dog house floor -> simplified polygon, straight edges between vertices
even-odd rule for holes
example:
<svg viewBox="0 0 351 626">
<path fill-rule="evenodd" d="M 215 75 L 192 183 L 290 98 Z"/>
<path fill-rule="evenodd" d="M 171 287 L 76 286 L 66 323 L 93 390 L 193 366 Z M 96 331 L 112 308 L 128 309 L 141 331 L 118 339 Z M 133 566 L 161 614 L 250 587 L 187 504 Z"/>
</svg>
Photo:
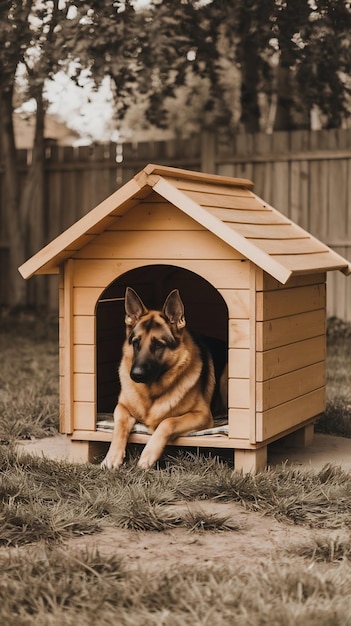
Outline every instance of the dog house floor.
<svg viewBox="0 0 351 626">
<path fill-rule="evenodd" d="M 267 466 L 267 457 L 268 445 L 282 439 L 282 445 L 301 448 L 310 445 L 313 440 L 315 417 L 305 421 L 298 430 L 291 428 L 260 444 L 249 444 L 231 440 L 229 436 L 227 419 L 220 424 L 215 424 L 215 428 L 179 437 L 167 445 L 191 448 L 221 449 L 233 452 L 234 468 L 242 472 L 261 471 Z M 91 462 L 100 458 L 103 451 L 102 446 L 111 443 L 113 427 L 113 420 L 112 413 L 98 413 L 97 429 L 93 431 L 76 431 L 69 437 L 74 447 L 71 447 L 71 459 L 75 462 Z M 151 436 L 142 425 L 138 424 L 131 433 L 127 443 L 134 444 L 146 444 Z"/>
<path fill-rule="evenodd" d="M 229 427 L 227 417 L 219 417 L 214 419 L 214 426 L 211 428 L 199 431 L 190 432 L 187 436 L 190 437 L 194 437 L 214 435 L 227 437 L 229 433 Z M 108 413 L 99 413 L 98 416 L 97 426 L 96 428 L 98 432 L 103 432 L 112 433 L 114 426 L 113 415 Z M 137 434 L 141 434 L 149 436 L 153 433 L 144 424 L 136 423 L 131 432 L 131 435 Z"/>
</svg>

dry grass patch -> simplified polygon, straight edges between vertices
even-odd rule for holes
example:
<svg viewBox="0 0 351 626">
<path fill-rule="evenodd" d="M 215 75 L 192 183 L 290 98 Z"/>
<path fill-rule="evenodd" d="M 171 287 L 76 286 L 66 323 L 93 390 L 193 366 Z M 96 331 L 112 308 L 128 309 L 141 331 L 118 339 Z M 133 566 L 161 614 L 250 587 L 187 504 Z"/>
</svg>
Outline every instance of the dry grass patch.
<svg viewBox="0 0 351 626">
<path fill-rule="evenodd" d="M 326 537 L 319 537 L 315 538 L 309 543 L 299 546 L 295 552 L 297 554 L 307 559 L 317 562 L 333 563 L 343 561 L 351 561 L 351 540 L 350 536 L 347 538 L 324 536 Z"/>
<path fill-rule="evenodd" d="M 325 413 L 319 420 L 316 426 L 316 430 L 323 433 L 351 438 L 351 383 L 350 375 L 351 367 L 351 324 L 342 321 L 336 318 L 332 318 L 328 320 L 327 365 L 327 405 Z"/>
<path fill-rule="evenodd" d="M 72 535 L 91 533 L 108 526 L 144 531 L 161 531 L 181 526 L 188 529 L 235 530 L 235 525 L 228 517 L 201 510 L 201 504 L 190 512 L 189 507 L 178 507 L 181 503 L 207 500 L 237 502 L 247 509 L 271 516 L 280 521 L 316 528 L 336 528 L 349 527 L 351 522 L 351 475 L 336 467 L 327 466 L 320 472 L 293 469 L 283 466 L 256 475 L 233 472 L 226 464 L 190 455 L 181 455 L 170 462 L 164 469 L 145 472 L 139 469 L 133 459 L 124 465 L 119 472 L 103 471 L 92 465 L 75 465 L 16 453 L 7 446 L 1 446 L 0 451 L 0 538 L 3 545 L 21 545 L 38 541 L 61 541 Z"/>
<path fill-rule="evenodd" d="M 82 552 L 68 553 L 64 550 L 45 551 L 36 557 L 27 553 L 0 557 L 1 576 L 0 585 L 0 621 L 8 626 L 80 626 L 111 625 L 130 626 L 220 626 L 235 624 L 241 626 L 292 626 L 298 623 L 308 626 L 345 626 L 351 620 L 351 605 L 344 599 L 348 598 L 351 582 L 351 569 L 343 564 L 327 571 L 309 570 L 300 563 L 292 562 L 279 565 L 271 561 L 254 569 L 238 571 L 227 567 L 194 568 L 190 571 L 179 568 L 175 571 L 150 577 L 139 571 L 128 571 L 116 556 L 104 557 L 97 552 Z"/>
<path fill-rule="evenodd" d="M 0 343 L 1 360 L 0 365 L 0 440 L 4 442 L 12 442 L 20 438 L 44 437 L 56 433 L 58 428 L 58 334 L 57 323 L 36 317 L 30 318 L 26 316 L 24 320 L 17 318 L 6 318 L 1 320 Z"/>
</svg>

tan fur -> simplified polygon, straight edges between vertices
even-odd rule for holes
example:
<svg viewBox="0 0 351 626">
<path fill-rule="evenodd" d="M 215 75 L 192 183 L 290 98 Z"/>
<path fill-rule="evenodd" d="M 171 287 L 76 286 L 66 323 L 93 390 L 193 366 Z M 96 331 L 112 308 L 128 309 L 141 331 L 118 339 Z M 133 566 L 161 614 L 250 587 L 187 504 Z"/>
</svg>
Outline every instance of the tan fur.
<svg viewBox="0 0 351 626">
<path fill-rule="evenodd" d="M 151 467 L 159 458 L 168 442 L 177 437 L 198 430 L 211 427 L 213 422 L 210 406 L 215 384 L 213 363 L 209 354 L 207 366 L 208 372 L 205 388 L 201 382 L 203 359 L 200 349 L 186 329 L 179 292 L 172 292 L 166 302 L 162 311 L 148 311 L 133 290 L 128 287 L 126 294 L 126 331 L 127 337 L 123 347 L 123 352 L 119 372 L 121 391 L 114 413 L 115 426 L 110 449 L 101 466 L 109 468 L 118 468 L 123 461 L 129 434 L 135 423 L 140 422 L 149 427 L 153 432 L 140 457 L 139 466 L 146 469 Z M 159 379 L 148 384 L 132 380 L 131 375 L 134 359 L 134 350 L 129 338 L 134 335 L 138 338 L 140 359 L 144 362 L 151 353 L 154 341 L 168 339 L 177 343 L 176 347 L 162 349 L 162 367 L 166 367 Z M 138 298 L 140 305 L 136 304 Z"/>
</svg>

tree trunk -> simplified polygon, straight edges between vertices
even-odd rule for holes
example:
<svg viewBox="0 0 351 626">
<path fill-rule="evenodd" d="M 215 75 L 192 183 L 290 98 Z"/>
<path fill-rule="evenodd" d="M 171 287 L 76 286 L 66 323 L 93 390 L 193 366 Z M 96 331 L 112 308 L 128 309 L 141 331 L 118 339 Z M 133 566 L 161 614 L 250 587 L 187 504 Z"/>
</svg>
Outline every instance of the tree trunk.
<svg viewBox="0 0 351 626">
<path fill-rule="evenodd" d="M 257 51 L 252 40 L 248 37 L 244 40 L 242 52 L 240 56 L 240 60 L 242 76 L 241 83 L 241 122 L 246 132 L 251 133 L 259 132 L 260 128 L 260 110 L 258 102 L 258 89 L 259 81 L 257 55 Z"/>
<path fill-rule="evenodd" d="M 42 90 L 39 89 L 36 95 L 36 104 L 37 104 L 35 133 L 30 165 L 23 186 L 20 201 L 20 213 L 23 223 L 27 224 L 27 236 L 25 252 L 27 258 L 34 254 L 45 244 L 44 229 L 44 217 L 43 213 L 44 205 L 44 178 L 45 150 L 44 131 L 45 109 L 43 101 Z M 45 302 L 45 278 L 41 276 L 32 279 L 29 285 L 30 301 L 39 306 Z"/>
<path fill-rule="evenodd" d="M 32 151 L 31 160 L 29 164 L 28 171 L 23 187 L 20 199 L 20 212 L 22 221 L 26 224 L 30 224 L 30 230 L 27 231 L 27 254 L 32 254 L 37 251 L 43 244 L 42 224 L 43 220 L 42 211 L 43 213 L 44 177 L 45 146 L 44 135 L 44 127 L 45 111 L 42 94 L 40 92 L 36 97 L 37 108 L 34 141 Z"/>
<path fill-rule="evenodd" d="M 20 185 L 12 115 L 12 91 L 4 90 L 0 94 L 0 128 L 2 136 L 2 152 L 4 191 L 4 205 L 5 231 L 7 235 L 9 248 L 9 266 L 1 269 L 8 282 L 8 293 L 9 299 L 8 303 L 10 307 L 23 306 L 26 302 L 26 283 L 20 275 L 17 268 L 25 259 L 24 233 L 26 232 L 26 226 L 21 219 L 19 206 L 20 192 Z"/>
<path fill-rule="evenodd" d="M 279 131 L 286 131 L 300 129 L 310 129 L 310 113 L 299 96 L 299 92 L 293 72 L 291 68 L 293 63 L 288 50 L 282 50 L 279 65 L 277 71 L 277 102 L 276 115 L 274 125 L 274 130 Z"/>
<path fill-rule="evenodd" d="M 277 69 L 277 100 L 276 115 L 274 125 L 274 130 L 279 131 L 288 131 L 294 129 L 293 112 L 293 94 L 291 82 L 291 73 L 288 55 L 283 53 L 282 51 L 279 65 Z"/>
<path fill-rule="evenodd" d="M 44 126 L 45 111 L 41 90 L 36 96 L 37 108 L 35 136 L 31 162 L 24 181 L 21 180 L 15 144 L 13 121 L 12 92 L 5 91 L 0 94 L 0 131 L 2 135 L 2 152 L 4 191 L 4 211 L 5 231 L 7 236 L 9 248 L 9 267 L 1 268 L 8 283 L 8 304 L 11 308 L 27 306 L 28 302 L 28 285 L 18 272 L 18 267 L 30 256 L 41 248 L 44 242 L 43 224 L 44 168 L 45 157 Z M 42 304 L 43 298 L 44 282 L 42 278 L 31 286 L 32 300 L 35 304 Z"/>
</svg>

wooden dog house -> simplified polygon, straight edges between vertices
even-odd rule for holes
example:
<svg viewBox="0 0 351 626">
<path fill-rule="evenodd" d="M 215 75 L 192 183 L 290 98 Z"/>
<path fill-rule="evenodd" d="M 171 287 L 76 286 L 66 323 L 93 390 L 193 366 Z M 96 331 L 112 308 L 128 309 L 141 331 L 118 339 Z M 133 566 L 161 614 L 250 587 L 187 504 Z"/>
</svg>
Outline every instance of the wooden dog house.
<svg viewBox="0 0 351 626">
<path fill-rule="evenodd" d="M 25 279 L 37 273 L 60 274 L 60 403 L 61 431 L 71 438 L 74 457 L 83 460 L 92 459 L 102 442 L 110 441 L 112 433 L 97 430 L 97 416 L 101 413 L 112 413 L 118 394 L 117 368 L 124 334 L 124 289 L 130 284 L 149 307 L 159 307 L 170 290 L 177 286 L 183 299 L 188 326 L 228 343 L 228 434 L 179 437 L 174 445 L 234 449 L 236 467 L 245 470 L 264 468 L 267 460 L 267 444 L 293 433 L 302 446 L 312 438 L 314 421 L 325 408 L 326 306 L 326 270 L 340 270 L 345 274 L 351 273 L 350 263 L 255 195 L 250 181 L 152 165 L 148 165 L 132 179 L 21 266 L 20 271 Z M 130 442 L 146 443 L 148 434 L 133 433 Z"/>
</svg>

